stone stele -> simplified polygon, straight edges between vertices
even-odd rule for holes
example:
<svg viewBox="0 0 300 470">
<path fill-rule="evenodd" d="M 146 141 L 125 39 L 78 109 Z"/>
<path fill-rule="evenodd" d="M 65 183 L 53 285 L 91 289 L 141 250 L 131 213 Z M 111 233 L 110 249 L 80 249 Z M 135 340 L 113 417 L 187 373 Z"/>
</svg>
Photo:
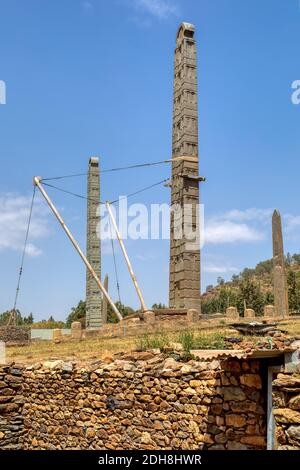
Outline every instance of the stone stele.
<svg viewBox="0 0 300 470">
<path fill-rule="evenodd" d="M 226 309 L 226 317 L 229 318 L 234 319 L 238 319 L 239 317 L 239 313 L 236 307 L 231 306 Z"/>
<path fill-rule="evenodd" d="M 275 316 L 275 307 L 272 305 L 266 305 L 264 308 L 264 317 L 269 317 L 271 318 Z"/>
<path fill-rule="evenodd" d="M 89 159 L 88 174 L 88 191 L 87 214 L 87 258 L 99 278 L 101 278 L 101 266 L 100 237 L 96 230 L 99 229 L 100 219 L 99 205 L 100 203 L 100 185 L 99 160 L 96 156 Z M 96 329 L 102 327 L 102 317 L 101 313 L 102 295 L 96 282 L 87 269 L 86 278 L 86 329 Z"/>
<path fill-rule="evenodd" d="M 278 210 L 275 210 L 273 214 L 272 223 L 273 245 L 273 267 L 274 289 L 275 316 L 279 318 L 287 318 L 289 314 L 289 310 L 287 286 L 285 267 L 284 249 L 283 244 L 282 225 L 281 216 Z"/>
<path fill-rule="evenodd" d="M 253 309 L 247 308 L 246 310 L 245 308 L 244 314 L 244 318 L 246 318 L 251 319 L 256 317 L 255 311 Z"/>
<path fill-rule="evenodd" d="M 187 23 L 181 23 L 177 34 L 174 67 L 173 133 L 172 148 L 173 162 L 172 166 L 171 199 L 172 207 L 170 229 L 170 264 L 169 287 L 169 302 L 170 308 L 179 309 L 195 309 L 201 314 L 200 299 L 200 249 L 199 208 L 199 179 L 198 156 L 198 109 L 197 86 L 196 43 L 194 36 L 196 27 Z M 194 240 L 187 240 L 184 227 L 187 216 L 186 206 L 190 209 L 189 223 L 194 235 Z M 180 218 L 180 215 L 184 209 L 184 216 Z"/>
</svg>

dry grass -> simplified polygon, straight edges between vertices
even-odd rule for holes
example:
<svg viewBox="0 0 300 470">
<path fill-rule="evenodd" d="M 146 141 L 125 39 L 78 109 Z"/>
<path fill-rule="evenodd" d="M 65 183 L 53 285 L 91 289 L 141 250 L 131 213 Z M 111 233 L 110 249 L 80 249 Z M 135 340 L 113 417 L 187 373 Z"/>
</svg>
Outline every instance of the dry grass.
<svg viewBox="0 0 300 470">
<path fill-rule="evenodd" d="M 104 338 L 94 337 L 85 339 L 79 342 L 68 340 L 56 344 L 51 341 L 39 341 L 23 347 L 11 347 L 7 348 L 7 360 L 22 363 L 27 363 L 29 364 L 54 359 L 75 360 L 79 362 L 84 361 L 102 359 L 109 355 L 119 352 L 125 352 L 135 350 L 145 339 L 144 343 L 148 341 L 150 345 L 158 345 L 163 335 L 168 342 L 180 342 L 180 332 L 176 330 L 163 333 L 151 334 L 147 335 L 148 339 L 140 337 Z M 223 336 L 241 336 L 235 331 L 230 329 L 230 325 L 222 324 L 218 321 L 211 324 L 207 322 L 198 324 L 188 329 L 197 337 L 201 336 L 199 346 L 208 345 Z M 292 336 L 300 335 L 300 317 L 281 322 L 279 326 L 282 330 L 286 330 Z M 254 339 L 259 342 L 262 338 L 257 337 Z M 252 336 L 249 340 L 254 340 Z"/>
<path fill-rule="evenodd" d="M 29 363 L 29 364 L 47 360 L 58 359 L 83 361 L 85 360 L 100 359 L 106 356 L 122 351 L 129 351 L 135 348 L 135 338 L 96 338 L 89 338 L 78 342 L 67 340 L 57 344 L 51 341 L 42 341 L 31 343 L 30 345 L 21 347 L 11 347 L 7 348 L 7 360 L 22 363 Z"/>
<path fill-rule="evenodd" d="M 57 344 L 52 341 L 42 341 L 34 342 L 27 346 L 19 347 L 7 347 L 7 360 L 22 363 L 30 364 L 42 361 L 58 359 L 82 361 L 102 359 L 107 356 L 119 352 L 124 352 L 136 350 L 142 344 L 148 342 L 150 347 L 160 347 L 162 335 L 164 338 L 164 343 L 171 342 L 181 342 L 179 331 L 169 332 L 145 335 L 138 337 L 107 338 L 93 337 L 85 339 L 79 342 L 66 339 Z M 213 342 L 217 335 L 227 335 L 230 331 L 223 327 L 204 329 L 197 326 L 189 330 L 197 337 L 200 335 L 206 343 Z"/>
<path fill-rule="evenodd" d="M 279 325 L 281 329 L 287 331 L 291 336 L 295 336 L 300 335 L 300 319 L 299 317 L 297 318 L 292 318 L 287 321 L 282 321 Z"/>
</svg>

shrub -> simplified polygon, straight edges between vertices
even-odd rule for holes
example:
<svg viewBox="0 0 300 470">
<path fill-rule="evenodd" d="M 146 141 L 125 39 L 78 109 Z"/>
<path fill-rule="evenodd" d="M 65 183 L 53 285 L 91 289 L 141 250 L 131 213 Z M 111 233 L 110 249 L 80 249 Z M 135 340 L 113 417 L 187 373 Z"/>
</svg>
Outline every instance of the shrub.
<svg viewBox="0 0 300 470">
<path fill-rule="evenodd" d="M 168 337 L 165 333 L 161 333 L 157 335 L 150 335 L 146 334 L 140 338 L 137 339 L 136 344 L 136 349 L 139 351 L 145 351 L 149 349 L 162 349 L 169 344 L 170 341 Z"/>
<path fill-rule="evenodd" d="M 194 340 L 193 348 L 196 349 L 224 349 L 225 345 L 224 336 L 221 332 L 216 332 L 211 334 L 200 333 Z"/>
<path fill-rule="evenodd" d="M 184 352 L 189 353 L 192 348 L 193 348 L 194 342 L 194 335 L 193 331 L 189 330 L 183 330 L 179 335 L 178 341 L 181 343 L 184 350 Z"/>
</svg>

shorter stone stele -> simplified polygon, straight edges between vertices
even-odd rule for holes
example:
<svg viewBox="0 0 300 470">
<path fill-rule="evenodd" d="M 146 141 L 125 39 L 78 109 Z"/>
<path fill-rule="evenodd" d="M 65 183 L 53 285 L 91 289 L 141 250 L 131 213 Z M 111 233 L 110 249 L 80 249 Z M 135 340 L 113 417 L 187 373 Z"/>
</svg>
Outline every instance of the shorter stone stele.
<svg viewBox="0 0 300 470">
<path fill-rule="evenodd" d="M 71 338 L 77 340 L 81 340 L 82 336 L 82 326 L 80 322 L 74 321 L 76 322 L 72 322 L 71 327 Z"/>
<path fill-rule="evenodd" d="M 151 323 L 155 322 L 155 314 L 154 312 L 149 310 L 149 311 L 144 312 L 144 319 L 146 323 Z"/>
<path fill-rule="evenodd" d="M 264 308 L 264 317 L 275 317 L 275 307 L 272 305 L 266 305 Z"/>
<path fill-rule="evenodd" d="M 226 317 L 229 318 L 234 319 L 238 319 L 239 317 L 239 313 L 237 308 L 232 306 L 226 309 Z"/>
<path fill-rule="evenodd" d="M 189 309 L 187 312 L 187 320 L 188 322 L 192 322 L 194 323 L 199 321 L 199 316 L 200 318 L 199 311 L 195 309 Z"/>
<path fill-rule="evenodd" d="M 62 333 L 61 329 L 53 329 L 53 341 L 57 341 L 57 342 L 61 341 L 62 337 Z"/>
<path fill-rule="evenodd" d="M 255 311 L 252 309 L 245 309 L 244 316 L 244 318 L 249 318 L 251 319 L 256 317 Z"/>
</svg>

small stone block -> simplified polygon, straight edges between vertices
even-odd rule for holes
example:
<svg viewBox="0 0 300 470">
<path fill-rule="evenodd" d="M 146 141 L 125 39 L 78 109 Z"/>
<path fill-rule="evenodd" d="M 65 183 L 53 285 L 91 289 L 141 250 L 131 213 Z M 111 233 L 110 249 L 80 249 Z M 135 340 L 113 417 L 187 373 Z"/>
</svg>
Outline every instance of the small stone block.
<svg viewBox="0 0 300 470">
<path fill-rule="evenodd" d="M 144 319 L 146 323 L 151 323 L 155 322 L 155 313 L 152 311 L 148 311 L 144 312 Z"/>
<path fill-rule="evenodd" d="M 272 305 L 266 305 L 264 308 L 264 317 L 275 317 L 275 307 Z"/>
<path fill-rule="evenodd" d="M 72 339 L 81 340 L 82 336 L 82 327 L 80 322 L 72 322 L 71 327 L 71 335 Z"/>
<path fill-rule="evenodd" d="M 60 340 L 62 339 L 62 334 L 61 329 L 53 329 L 53 341 Z"/>
<path fill-rule="evenodd" d="M 189 309 L 187 312 L 187 321 L 192 322 L 194 323 L 199 321 L 199 311 L 195 309 Z"/>
<path fill-rule="evenodd" d="M 239 317 L 239 313 L 236 307 L 228 307 L 226 311 L 226 317 L 229 318 L 234 319 L 238 319 Z"/>
<path fill-rule="evenodd" d="M 253 309 L 245 309 L 244 315 L 244 319 L 245 318 L 251 319 L 256 317 L 255 312 Z"/>
</svg>

